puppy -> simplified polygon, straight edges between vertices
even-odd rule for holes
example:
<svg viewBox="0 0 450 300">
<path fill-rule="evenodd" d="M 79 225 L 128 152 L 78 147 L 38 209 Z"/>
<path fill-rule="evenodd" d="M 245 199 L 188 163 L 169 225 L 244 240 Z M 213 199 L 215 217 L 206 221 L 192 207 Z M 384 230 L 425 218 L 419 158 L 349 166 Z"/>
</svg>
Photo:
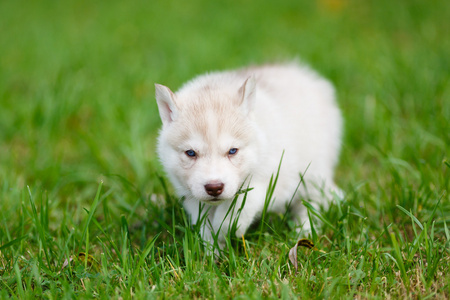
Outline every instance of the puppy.
<svg viewBox="0 0 450 300">
<path fill-rule="evenodd" d="M 184 207 L 194 223 L 202 218 L 201 211 L 207 216 L 202 228 L 203 240 L 213 242 L 212 235 L 218 233 L 219 246 L 223 247 L 227 231 L 237 215 L 230 214 L 232 204 L 240 210 L 237 220 L 237 236 L 243 235 L 251 224 L 263 211 L 271 178 L 279 176 L 268 207 L 268 211 L 285 212 L 287 207 L 292 211 L 303 230 L 307 232 L 310 228 L 307 211 L 301 200 L 311 200 L 311 204 L 316 208 L 320 205 L 326 206 L 332 192 L 342 194 L 333 181 L 333 175 L 340 151 L 342 127 L 342 117 L 336 103 L 332 85 L 313 71 L 296 63 L 244 68 L 232 71 L 214 72 L 199 76 L 188 82 L 175 94 L 167 87 L 156 83 L 156 98 L 162 123 L 158 141 L 158 154 L 161 162 L 178 195 L 184 198 Z M 237 194 L 241 187 L 249 188 L 244 201 L 244 194 Z"/>
</svg>

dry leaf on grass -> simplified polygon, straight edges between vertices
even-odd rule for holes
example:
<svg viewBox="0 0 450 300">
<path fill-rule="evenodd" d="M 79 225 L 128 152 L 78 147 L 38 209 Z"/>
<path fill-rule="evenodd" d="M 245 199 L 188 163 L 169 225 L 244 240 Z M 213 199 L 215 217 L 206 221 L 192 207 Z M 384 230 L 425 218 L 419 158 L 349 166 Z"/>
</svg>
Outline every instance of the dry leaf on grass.
<svg viewBox="0 0 450 300">
<path fill-rule="evenodd" d="M 86 258 L 86 254 L 83 252 L 79 252 L 78 257 L 75 255 L 73 255 L 64 261 L 63 265 L 61 269 L 61 270 L 65 268 L 70 264 L 68 263 L 74 263 L 76 262 L 80 264 L 85 264 L 87 267 L 92 268 L 96 271 L 99 271 L 100 266 L 99 264 L 92 255 L 88 254 Z"/>
<path fill-rule="evenodd" d="M 322 250 L 317 249 L 311 241 L 307 239 L 300 239 L 293 248 L 290 249 L 289 254 L 289 258 L 291 262 L 294 266 L 296 273 L 298 269 L 298 265 L 297 250 L 298 246 L 302 246 L 315 251 L 319 251 L 324 253 L 326 253 Z"/>
</svg>

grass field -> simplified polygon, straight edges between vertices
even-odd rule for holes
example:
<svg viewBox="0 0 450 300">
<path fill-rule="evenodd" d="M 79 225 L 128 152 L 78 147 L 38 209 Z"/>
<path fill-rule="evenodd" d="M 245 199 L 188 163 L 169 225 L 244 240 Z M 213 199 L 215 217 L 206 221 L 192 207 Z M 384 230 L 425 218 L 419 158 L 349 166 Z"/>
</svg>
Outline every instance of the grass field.
<svg viewBox="0 0 450 300">
<path fill-rule="evenodd" d="M 43 298 L 47 299 L 110 298 L 303 298 L 450 298 L 450 1 L 425 1 L 355 0 L 281 1 L 256 0 L 234 1 L 36 1 L 0 1 L 0 298 Z M 199 238 L 198 228 L 191 227 L 155 155 L 155 140 L 160 122 L 154 97 L 154 82 L 175 88 L 198 73 L 258 63 L 289 60 L 298 56 L 334 83 L 345 119 L 345 138 L 336 180 L 347 196 L 320 214 L 328 224 L 310 238 L 321 252 L 298 248 L 299 269 L 297 273 L 288 259 L 289 250 L 297 242 L 297 235 L 283 215 L 270 214 L 264 221 L 256 224 L 243 239 L 232 238 L 228 249 L 216 261 L 206 255 Z"/>
</svg>

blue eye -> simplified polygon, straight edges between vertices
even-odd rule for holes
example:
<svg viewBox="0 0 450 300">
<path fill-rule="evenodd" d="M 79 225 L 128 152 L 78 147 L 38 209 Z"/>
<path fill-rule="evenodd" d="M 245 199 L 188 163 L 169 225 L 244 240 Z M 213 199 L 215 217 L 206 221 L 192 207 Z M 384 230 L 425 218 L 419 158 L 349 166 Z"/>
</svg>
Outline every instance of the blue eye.
<svg viewBox="0 0 450 300">
<path fill-rule="evenodd" d="M 229 151 L 229 155 L 233 155 L 237 153 L 238 149 L 236 148 L 231 148 Z"/>
<path fill-rule="evenodd" d="M 185 154 L 190 157 L 194 157 L 196 156 L 196 152 L 193 150 L 189 150 L 185 151 Z"/>
</svg>

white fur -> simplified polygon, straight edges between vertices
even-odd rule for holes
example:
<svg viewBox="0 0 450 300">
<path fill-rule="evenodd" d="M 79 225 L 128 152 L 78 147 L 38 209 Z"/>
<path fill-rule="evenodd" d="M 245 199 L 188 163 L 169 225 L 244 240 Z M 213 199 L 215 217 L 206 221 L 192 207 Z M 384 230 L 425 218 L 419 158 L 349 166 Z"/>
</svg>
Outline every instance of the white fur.
<svg viewBox="0 0 450 300">
<path fill-rule="evenodd" d="M 301 199 L 311 199 L 314 206 L 327 205 L 330 190 L 340 193 L 333 180 L 334 168 L 338 159 L 341 141 L 342 119 L 334 98 L 334 90 L 330 83 L 308 68 L 293 63 L 282 65 L 269 65 L 207 74 L 197 77 L 186 84 L 175 94 L 166 87 L 156 84 L 156 97 L 163 124 L 158 141 L 158 155 L 178 195 L 185 197 L 184 206 L 194 223 L 199 219 L 199 205 L 205 203 L 208 209 L 208 221 L 203 228 L 204 239 L 211 241 L 211 232 L 223 231 L 219 236 L 219 242 L 223 245 L 225 233 L 228 229 L 231 221 L 229 216 L 224 219 L 237 191 L 242 185 L 252 187 L 238 221 L 237 235 L 241 236 L 262 212 L 271 176 L 276 174 L 284 150 L 284 155 L 278 179 L 269 210 L 283 213 L 295 193 L 294 203 L 290 206 L 305 230 L 310 229 L 306 210 L 301 203 Z M 209 183 L 224 183 L 223 192 L 216 197 L 209 195 L 204 187 Z M 193 158 L 186 154 L 186 150 L 194 150 L 197 155 Z M 300 179 L 300 174 L 304 175 L 304 182 L 296 192 Z M 237 148 L 238 152 L 233 155 L 228 154 L 231 148 Z M 237 200 L 237 208 L 241 207 L 242 195 Z"/>
</svg>

